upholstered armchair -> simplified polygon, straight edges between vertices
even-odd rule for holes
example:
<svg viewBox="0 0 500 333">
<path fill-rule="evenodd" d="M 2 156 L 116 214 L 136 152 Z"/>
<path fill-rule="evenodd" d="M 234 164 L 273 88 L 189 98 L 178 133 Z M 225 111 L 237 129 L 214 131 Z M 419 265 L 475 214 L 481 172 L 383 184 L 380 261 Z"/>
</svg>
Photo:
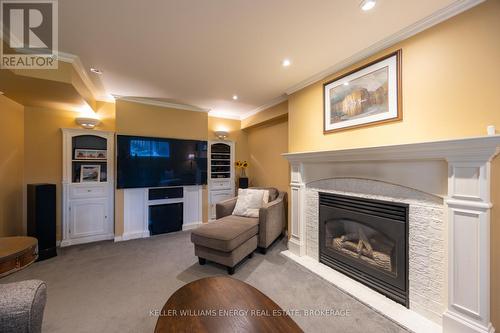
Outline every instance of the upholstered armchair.
<svg viewBox="0 0 500 333">
<path fill-rule="evenodd" d="M 269 191 L 269 202 L 259 210 L 259 220 L 258 245 L 260 252 L 265 253 L 267 249 L 279 236 L 283 234 L 286 226 L 287 206 L 287 193 L 279 191 L 275 188 L 259 187 L 252 187 L 255 189 L 264 189 Z M 224 217 L 232 214 L 238 197 L 235 197 L 216 204 L 216 219 L 220 219 Z"/>
<path fill-rule="evenodd" d="M 0 284 L 0 331 L 6 333 L 26 332 L 27 333 L 37 333 L 41 332 L 43 316 L 46 300 L 46 285 L 43 281 L 37 280 L 29 280 L 19 282 L 4 284 Z"/>
</svg>

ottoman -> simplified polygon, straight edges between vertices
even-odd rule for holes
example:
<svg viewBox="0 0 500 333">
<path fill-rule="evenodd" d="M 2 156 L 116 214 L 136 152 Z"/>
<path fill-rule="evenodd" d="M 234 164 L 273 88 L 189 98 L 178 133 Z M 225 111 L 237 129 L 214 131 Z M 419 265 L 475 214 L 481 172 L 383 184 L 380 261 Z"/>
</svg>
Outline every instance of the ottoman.
<svg viewBox="0 0 500 333">
<path fill-rule="evenodd" d="M 193 230 L 191 234 L 191 240 L 194 244 L 195 250 L 195 255 L 199 257 L 199 262 L 202 266 L 208 260 L 227 266 L 227 270 L 230 275 L 234 274 L 235 266 L 239 263 L 246 257 L 251 257 L 257 247 L 259 222 L 258 218 L 241 217 L 233 215 L 229 215 L 225 217 L 212 222 L 207 223 Z"/>
</svg>

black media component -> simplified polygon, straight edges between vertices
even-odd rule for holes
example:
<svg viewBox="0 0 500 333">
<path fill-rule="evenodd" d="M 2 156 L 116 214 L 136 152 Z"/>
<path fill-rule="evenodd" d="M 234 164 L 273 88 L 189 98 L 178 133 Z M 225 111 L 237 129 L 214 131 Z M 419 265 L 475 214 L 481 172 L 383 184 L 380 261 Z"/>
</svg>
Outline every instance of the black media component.
<svg viewBox="0 0 500 333">
<path fill-rule="evenodd" d="M 148 198 L 150 201 L 153 200 L 175 199 L 179 198 L 183 198 L 183 188 L 181 187 L 175 187 L 171 188 L 158 188 L 150 189 L 149 191 Z"/>
<path fill-rule="evenodd" d="M 170 204 L 153 205 L 149 206 L 149 230 L 151 235 L 155 235 L 160 234 L 178 231 L 182 231 L 183 217 L 183 203 L 172 203 Z"/>
<path fill-rule="evenodd" d="M 207 185 L 207 141 L 187 140 L 117 135 L 117 188 L 133 188 L 202 185 Z"/>
</svg>

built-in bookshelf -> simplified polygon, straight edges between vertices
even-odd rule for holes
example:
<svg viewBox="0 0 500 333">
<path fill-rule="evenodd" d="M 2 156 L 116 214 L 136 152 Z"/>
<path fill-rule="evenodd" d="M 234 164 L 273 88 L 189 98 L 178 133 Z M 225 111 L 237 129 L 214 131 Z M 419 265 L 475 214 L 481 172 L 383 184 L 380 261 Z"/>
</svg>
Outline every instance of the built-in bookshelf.
<svg viewBox="0 0 500 333">
<path fill-rule="evenodd" d="M 228 141 L 211 141 L 209 144 L 209 191 L 210 219 L 215 219 L 215 207 L 216 203 L 230 198 L 235 195 L 234 190 L 234 142 Z"/>
<path fill-rule="evenodd" d="M 211 145 L 210 159 L 211 177 L 213 179 L 218 179 L 231 178 L 232 161 L 231 156 L 231 146 L 226 143 L 215 143 Z"/>
<path fill-rule="evenodd" d="M 62 228 L 63 238 L 61 242 L 61 247 L 70 245 L 114 238 L 114 132 L 78 129 L 63 129 L 63 164 L 62 195 L 63 210 L 62 215 Z"/>
</svg>

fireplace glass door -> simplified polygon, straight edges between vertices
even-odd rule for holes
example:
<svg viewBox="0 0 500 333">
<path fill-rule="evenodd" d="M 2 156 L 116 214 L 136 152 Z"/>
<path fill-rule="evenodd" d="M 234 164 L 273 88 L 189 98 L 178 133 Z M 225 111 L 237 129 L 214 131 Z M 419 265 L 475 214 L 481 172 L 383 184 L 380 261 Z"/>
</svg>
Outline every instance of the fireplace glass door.
<svg viewBox="0 0 500 333">
<path fill-rule="evenodd" d="M 320 212 L 319 216 L 320 226 L 319 242 L 320 248 L 320 261 L 366 285 L 380 292 L 402 304 L 408 307 L 408 206 L 403 204 L 325 193 L 320 193 Z"/>
</svg>

